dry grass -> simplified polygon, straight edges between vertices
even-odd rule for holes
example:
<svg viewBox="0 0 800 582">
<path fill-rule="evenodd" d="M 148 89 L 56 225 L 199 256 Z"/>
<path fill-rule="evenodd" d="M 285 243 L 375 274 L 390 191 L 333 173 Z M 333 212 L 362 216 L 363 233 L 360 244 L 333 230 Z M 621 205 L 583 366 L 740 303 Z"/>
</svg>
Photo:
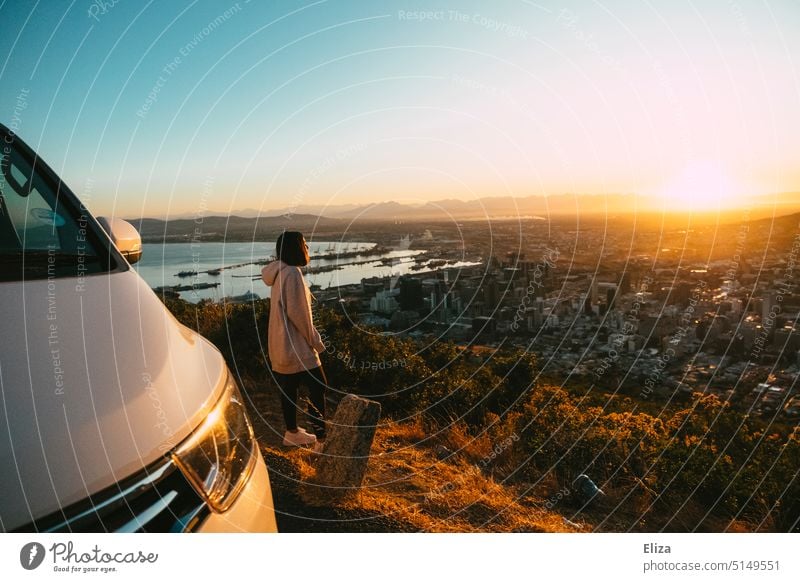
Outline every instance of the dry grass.
<svg viewBox="0 0 800 582">
<path fill-rule="evenodd" d="M 436 456 L 442 441 L 454 445 L 464 435 L 444 433 L 438 442 L 424 441 L 426 433 L 420 423 L 401 423 L 382 427 L 377 431 L 363 487 L 359 492 L 338 504 L 334 509 L 344 522 L 350 514 L 361 520 L 366 516 L 384 516 L 389 531 L 457 532 L 567 532 L 577 528 L 567 525 L 560 514 L 545 508 L 545 500 L 528 495 L 520 497 L 515 488 L 499 483 L 468 459 L 480 454 L 484 447 L 482 443 L 465 444 L 462 451 L 442 460 Z M 279 456 L 293 465 L 295 489 L 292 493 L 292 502 L 299 503 L 299 481 L 308 481 L 314 474 L 314 455 L 306 450 L 276 450 L 270 446 L 269 454 Z M 310 520 L 318 509 L 306 506 L 299 510 Z M 276 499 L 286 493 L 276 489 Z M 350 523 L 348 531 L 359 528 Z"/>
<path fill-rule="evenodd" d="M 550 532 L 575 531 L 565 525 L 561 515 L 544 508 L 545 500 L 526 496 L 521 498 L 515 488 L 499 483 L 482 469 L 480 462 L 492 450 L 488 438 L 470 439 L 456 425 L 441 436 L 444 443 L 427 442 L 422 447 L 417 444 L 425 438 L 426 432 L 419 423 L 392 424 L 378 433 L 373 449 L 375 460 L 370 466 L 359 501 L 363 507 L 404 516 L 423 531 L 440 532 L 504 532 L 517 531 Z M 446 442 L 447 450 L 439 448 Z"/>
<path fill-rule="evenodd" d="M 300 494 L 301 486 L 313 478 L 315 455 L 306 449 L 289 449 L 281 445 L 283 423 L 275 390 L 251 388 L 247 391 L 256 434 L 269 467 L 280 531 L 413 531 L 436 532 L 574 532 L 578 528 L 565 524 L 561 514 L 544 506 L 559 486 L 555 479 L 543 478 L 535 487 L 509 486 L 500 482 L 508 470 L 507 457 L 513 447 L 504 448 L 487 462 L 496 444 L 506 441 L 513 432 L 513 417 L 477 437 L 469 436 L 457 422 L 446 430 L 437 432 L 417 421 L 381 425 L 377 430 L 363 486 L 356 495 L 330 507 L 314 507 L 304 502 Z M 583 523 L 582 531 L 591 531 L 591 526 Z"/>
</svg>

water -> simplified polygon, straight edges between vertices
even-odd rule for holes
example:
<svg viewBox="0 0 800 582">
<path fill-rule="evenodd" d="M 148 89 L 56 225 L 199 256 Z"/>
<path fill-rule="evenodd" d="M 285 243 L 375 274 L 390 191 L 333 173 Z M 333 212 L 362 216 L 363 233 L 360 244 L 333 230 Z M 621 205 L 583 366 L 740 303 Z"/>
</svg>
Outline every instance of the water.
<svg viewBox="0 0 800 582">
<path fill-rule="evenodd" d="M 191 302 L 196 302 L 202 299 L 218 300 L 224 297 L 239 297 L 251 292 L 261 298 L 269 297 L 269 288 L 259 279 L 263 265 L 254 262 L 270 259 L 275 253 L 275 243 L 237 243 L 204 242 L 200 243 L 143 244 L 143 257 L 134 267 L 151 287 L 219 283 L 218 288 L 198 289 L 181 292 L 181 298 Z M 317 259 L 311 261 L 309 268 L 340 264 L 339 269 L 326 272 L 306 274 L 306 280 L 323 288 L 359 283 L 362 278 L 376 276 L 381 277 L 411 273 L 423 273 L 434 269 L 412 270 L 415 256 L 424 252 L 401 247 L 382 254 L 338 259 Z M 377 243 L 347 243 L 309 242 L 310 255 L 321 255 L 334 252 L 347 252 L 373 249 Z M 180 271 L 198 271 L 197 275 L 178 277 Z M 217 276 L 202 272 L 225 267 Z M 460 262 L 447 267 L 469 266 L 476 263 Z M 383 259 L 389 260 L 391 264 L 382 264 Z"/>
</svg>

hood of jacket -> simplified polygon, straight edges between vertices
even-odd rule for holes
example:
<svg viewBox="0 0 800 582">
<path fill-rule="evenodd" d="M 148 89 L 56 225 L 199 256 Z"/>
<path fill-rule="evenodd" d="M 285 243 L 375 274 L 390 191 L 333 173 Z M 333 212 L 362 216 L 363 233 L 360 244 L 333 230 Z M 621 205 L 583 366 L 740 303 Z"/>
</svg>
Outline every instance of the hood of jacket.
<svg viewBox="0 0 800 582">
<path fill-rule="evenodd" d="M 262 278 L 266 285 L 270 286 L 274 285 L 276 278 L 278 273 L 283 267 L 288 266 L 280 260 L 274 260 L 266 265 L 262 270 Z"/>
</svg>

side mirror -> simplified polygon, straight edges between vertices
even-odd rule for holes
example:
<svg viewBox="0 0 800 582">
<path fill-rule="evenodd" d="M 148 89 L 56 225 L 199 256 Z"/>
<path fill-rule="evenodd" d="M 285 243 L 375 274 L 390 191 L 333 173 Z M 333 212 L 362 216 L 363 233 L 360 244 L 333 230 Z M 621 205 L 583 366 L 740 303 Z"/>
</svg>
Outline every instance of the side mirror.
<svg viewBox="0 0 800 582">
<path fill-rule="evenodd" d="M 125 220 L 115 218 L 97 217 L 98 221 L 122 255 L 127 259 L 131 265 L 139 261 L 142 255 L 142 247 L 141 238 L 134 226 Z"/>
</svg>

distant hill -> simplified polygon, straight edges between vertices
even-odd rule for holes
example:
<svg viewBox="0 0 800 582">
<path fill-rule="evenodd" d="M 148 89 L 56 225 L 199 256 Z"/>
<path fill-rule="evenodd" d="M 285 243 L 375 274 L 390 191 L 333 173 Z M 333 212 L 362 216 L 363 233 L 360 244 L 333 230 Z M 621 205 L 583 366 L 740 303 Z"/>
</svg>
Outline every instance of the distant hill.
<svg viewBox="0 0 800 582">
<path fill-rule="evenodd" d="M 501 197 L 488 197 L 467 201 L 452 199 L 446 199 L 429 202 L 425 204 L 403 204 L 391 201 L 356 206 L 352 205 L 340 205 L 323 207 L 306 205 L 295 208 L 297 212 L 317 213 L 333 218 L 371 220 L 396 220 L 431 219 L 435 220 L 516 217 L 558 215 L 573 215 L 577 213 L 603 214 L 610 208 L 613 213 L 622 208 L 631 208 L 635 201 L 635 196 L 627 194 L 589 195 L 578 195 L 564 194 L 555 196 Z M 292 209 L 284 208 L 267 212 L 266 216 L 277 216 L 285 213 Z"/>
<path fill-rule="evenodd" d="M 260 215 L 253 208 L 242 211 L 245 216 L 209 216 L 198 219 L 182 217 L 168 220 L 147 218 L 129 220 L 139 231 L 145 242 L 190 240 L 243 241 L 272 239 L 284 229 L 321 233 L 340 233 L 345 229 L 353 230 L 360 223 L 394 221 L 427 221 L 527 219 L 536 217 L 548 219 L 579 216 L 584 219 L 626 219 L 634 217 L 638 222 L 663 221 L 663 209 L 654 205 L 652 199 L 632 194 L 589 195 L 583 194 L 563 194 L 554 196 L 502 197 L 487 197 L 469 201 L 446 199 L 420 204 L 407 204 L 391 201 L 360 205 L 303 205 L 268 211 Z M 734 209 L 723 212 L 692 213 L 692 223 L 737 223 L 743 220 L 768 220 L 800 211 L 800 193 L 791 192 L 752 198 L 747 209 Z M 671 216 L 670 220 L 677 219 L 678 215 Z M 681 212 L 677 206 L 672 211 Z"/>
<path fill-rule="evenodd" d="M 297 230 L 307 232 L 323 233 L 328 231 L 339 232 L 348 225 L 343 219 L 329 218 L 306 214 L 294 214 L 289 216 L 262 217 L 254 218 L 235 216 L 211 216 L 194 219 L 185 219 L 165 220 L 152 218 L 128 219 L 139 232 L 144 242 L 185 242 L 194 240 L 211 241 L 230 241 L 273 240 L 283 230 Z"/>
<path fill-rule="evenodd" d="M 265 216 L 278 216 L 292 211 L 350 220 L 434 220 L 531 217 L 536 216 L 544 217 L 581 215 L 660 214 L 663 209 L 650 198 L 634 194 L 612 193 L 605 195 L 575 194 L 564 194 L 548 196 L 505 197 L 487 197 L 468 201 L 452 199 L 437 200 L 424 204 L 404 204 L 392 201 L 361 205 L 309 205 L 266 211 Z M 800 191 L 753 197 L 750 201 L 750 219 L 756 219 L 771 216 L 773 212 L 778 215 L 800 210 Z M 743 210 L 730 211 L 741 215 Z M 669 210 L 676 211 L 682 210 L 677 207 Z"/>
</svg>

